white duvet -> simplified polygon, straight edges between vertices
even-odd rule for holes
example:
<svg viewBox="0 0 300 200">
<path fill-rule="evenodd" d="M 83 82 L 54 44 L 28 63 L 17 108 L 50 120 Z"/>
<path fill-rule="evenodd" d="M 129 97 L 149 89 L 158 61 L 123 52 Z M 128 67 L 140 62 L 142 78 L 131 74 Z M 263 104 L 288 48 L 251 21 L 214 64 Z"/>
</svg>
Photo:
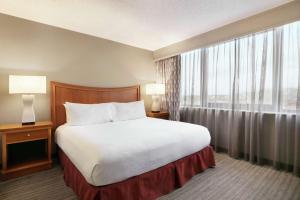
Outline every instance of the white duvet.
<svg viewBox="0 0 300 200">
<path fill-rule="evenodd" d="M 105 185 L 121 181 L 126 179 L 155 169 L 163 166 L 169 163 L 201 150 L 210 144 L 210 134 L 206 128 L 198 125 L 151 118 L 140 119 L 106 123 L 102 124 L 79 126 L 74 126 L 62 125 L 56 131 L 56 141 L 59 146 L 70 159 L 85 178 L 87 182 L 95 186 Z"/>
</svg>

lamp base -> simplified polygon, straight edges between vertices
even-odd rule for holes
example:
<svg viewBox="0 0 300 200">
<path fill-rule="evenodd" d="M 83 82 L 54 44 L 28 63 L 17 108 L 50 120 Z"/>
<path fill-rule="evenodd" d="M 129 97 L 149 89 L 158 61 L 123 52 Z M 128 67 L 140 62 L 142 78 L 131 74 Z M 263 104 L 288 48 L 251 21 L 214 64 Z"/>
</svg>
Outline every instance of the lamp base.
<svg viewBox="0 0 300 200">
<path fill-rule="evenodd" d="M 35 115 L 33 106 L 34 96 L 35 95 L 22 95 L 23 105 L 22 123 L 22 125 L 30 125 L 35 124 Z"/>
<path fill-rule="evenodd" d="M 157 113 L 160 112 L 160 96 L 156 95 L 153 95 L 152 98 L 152 105 L 151 110 L 153 113 Z"/>
</svg>

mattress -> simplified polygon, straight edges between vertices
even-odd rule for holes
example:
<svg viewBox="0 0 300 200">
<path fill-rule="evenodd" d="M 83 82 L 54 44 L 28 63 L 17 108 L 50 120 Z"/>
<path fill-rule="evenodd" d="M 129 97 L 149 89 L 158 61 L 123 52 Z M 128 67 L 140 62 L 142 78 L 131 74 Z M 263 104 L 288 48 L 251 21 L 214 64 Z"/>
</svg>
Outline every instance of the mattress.
<svg viewBox="0 0 300 200">
<path fill-rule="evenodd" d="M 96 186 L 102 186 L 122 181 L 134 176 L 156 169 L 160 167 L 201 150 L 210 144 L 210 135 L 207 129 L 203 126 L 185 123 L 152 118 L 144 118 L 140 119 L 81 126 L 73 126 L 63 125 L 57 128 L 56 133 L 56 142 L 84 177 L 89 184 Z"/>
</svg>

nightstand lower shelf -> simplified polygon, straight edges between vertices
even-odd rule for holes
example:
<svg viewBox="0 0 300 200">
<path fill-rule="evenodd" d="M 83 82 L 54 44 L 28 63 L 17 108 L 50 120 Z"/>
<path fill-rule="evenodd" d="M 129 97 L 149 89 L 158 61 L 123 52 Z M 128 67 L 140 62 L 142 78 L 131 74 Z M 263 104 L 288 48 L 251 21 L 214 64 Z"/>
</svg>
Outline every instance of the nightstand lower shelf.
<svg viewBox="0 0 300 200">
<path fill-rule="evenodd" d="M 47 169 L 50 169 L 52 165 L 52 161 L 50 159 L 50 161 L 46 158 L 47 159 L 43 159 L 25 162 L 22 163 L 9 166 L 10 167 L 5 170 L 3 170 L 1 171 L 2 175 L 1 179 L 4 180 L 6 180 L 12 178 L 21 176 L 35 172 Z"/>
</svg>

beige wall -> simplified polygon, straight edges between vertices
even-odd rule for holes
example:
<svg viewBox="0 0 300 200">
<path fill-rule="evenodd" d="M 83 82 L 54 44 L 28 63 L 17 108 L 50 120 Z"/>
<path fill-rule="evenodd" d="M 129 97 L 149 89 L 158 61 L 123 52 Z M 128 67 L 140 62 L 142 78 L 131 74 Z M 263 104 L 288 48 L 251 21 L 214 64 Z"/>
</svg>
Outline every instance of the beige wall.
<svg viewBox="0 0 300 200">
<path fill-rule="evenodd" d="M 0 14 L 0 119 L 0 124 L 5 123 L 20 122 L 22 109 L 21 95 L 14 95 L 8 94 L 8 74 L 33 75 L 46 75 L 48 82 L 48 90 L 46 95 L 36 95 L 35 107 L 37 120 L 50 120 L 50 114 L 49 81 L 51 80 L 89 86 L 114 87 L 135 85 L 154 81 L 154 65 L 152 52 L 110 41 L 54 27 L 21 19 L 6 15 Z M 147 107 L 149 107 L 150 98 L 142 95 L 142 98 L 146 98 Z"/>
<path fill-rule="evenodd" d="M 224 26 L 188 39 L 154 51 L 153 55 L 155 60 L 157 60 L 165 58 L 195 49 L 207 46 L 211 44 L 232 39 L 241 36 L 251 33 L 264 30 L 268 28 L 280 25 L 298 20 L 300 20 L 300 0 L 297 0 L 292 2 L 278 7 L 256 15 Z"/>
</svg>

